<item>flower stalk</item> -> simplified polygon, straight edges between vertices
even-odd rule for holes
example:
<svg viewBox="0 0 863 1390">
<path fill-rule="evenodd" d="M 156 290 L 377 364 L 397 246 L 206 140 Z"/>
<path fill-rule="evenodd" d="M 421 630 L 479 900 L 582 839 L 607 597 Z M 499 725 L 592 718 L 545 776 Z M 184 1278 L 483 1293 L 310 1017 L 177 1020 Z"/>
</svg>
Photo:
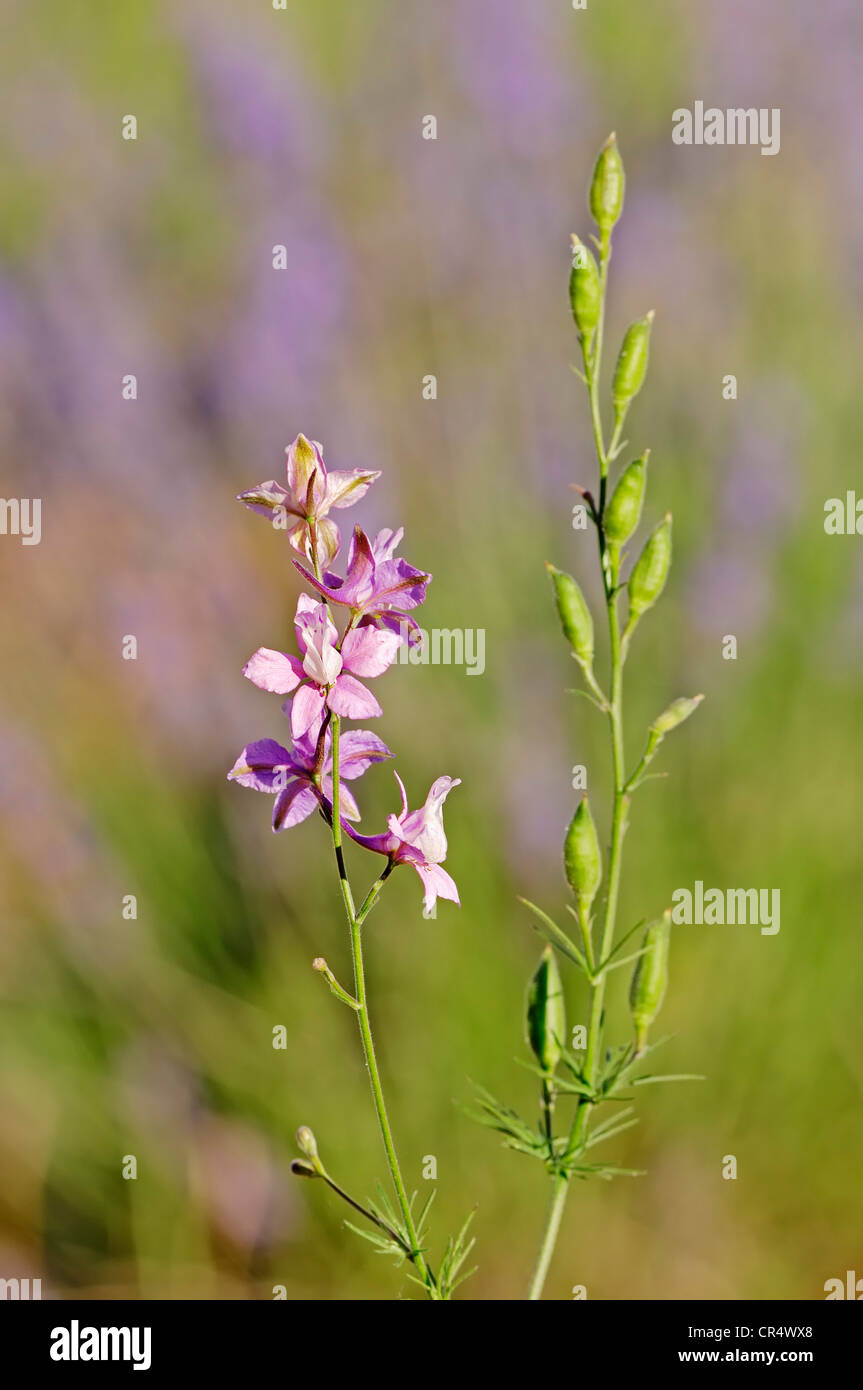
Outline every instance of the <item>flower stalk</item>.
<svg viewBox="0 0 863 1390">
<path fill-rule="evenodd" d="M 384 741 L 365 729 L 344 729 L 342 720 L 381 717 L 383 710 L 365 681 L 383 674 L 395 660 L 401 642 L 413 640 L 417 625 L 410 612 L 423 602 L 430 576 L 395 555 L 404 532 L 384 529 L 372 540 L 358 527 L 354 530 L 343 578 L 331 569 L 341 549 L 341 534 L 328 512 L 353 505 L 380 475 L 370 471 L 328 472 L 320 445 L 300 435 L 287 450 L 286 486 L 271 480 L 241 495 L 238 499 L 288 533 L 289 544 L 304 557 L 293 562 L 312 593 L 300 594 L 294 621 L 298 653 L 259 647 L 242 672 L 259 689 L 289 697 L 281 708 L 290 720 L 291 747 L 264 738 L 244 747 L 228 778 L 274 796 L 273 829 L 282 832 L 318 812 L 329 829 L 349 934 L 355 993 L 351 994 L 340 984 L 321 955 L 313 963 L 334 996 L 356 1014 L 373 1103 L 396 1204 L 380 1189 L 379 1200 L 361 1203 L 331 1178 L 321 1163 L 312 1131 L 303 1125 L 296 1138 L 303 1156 L 291 1165 L 296 1177 L 323 1178 L 330 1189 L 372 1225 L 373 1231 L 351 1227 L 381 1250 L 413 1265 L 413 1277 L 431 1301 L 447 1301 L 466 1274 L 461 1269 L 473 1242 L 467 1239 L 468 1222 L 448 1241 L 435 1275 L 425 1253 L 424 1226 L 432 1197 L 417 1213 L 404 1181 L 387 1109 L 372 1030 L 365 974 L 362 929 L 393 870 L 408 863 L 421 879 L 427 913 L 440 896 L 459 904 L 456 884 L 442 866 L 447 850 L 442 804 L 459 779 L 438 777 L 421 808 L 411 811 L 401 779 L 402 812 L 390 815 L 384 833 L 362 836 L 351 827 L 361 814 L 348 783 L 391 754 Z M 357 908 L 345 857 L 344 832 L 366 851 L 384 856 L 385 865 Z"/>
</svg>

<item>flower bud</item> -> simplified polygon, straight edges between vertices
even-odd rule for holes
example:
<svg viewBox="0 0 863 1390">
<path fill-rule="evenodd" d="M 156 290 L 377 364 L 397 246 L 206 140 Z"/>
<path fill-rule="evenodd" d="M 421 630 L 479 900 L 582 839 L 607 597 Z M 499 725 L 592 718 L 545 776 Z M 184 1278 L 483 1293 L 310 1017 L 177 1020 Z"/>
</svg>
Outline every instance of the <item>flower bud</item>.
<svg viewBox="0 0 863 1390">
<path fill-rule="evenodd" d="M 636 963 L 630 986 L 629 1004 L 635 1030 L 636 1056 L 644 1050 L 648 1029 L 659 1013 L 667 985 L 668 975 L 668 959 L 671 919 L 670 909 L 663 916 L 648 926 L 642 944 L 644 948 Z"/>
<path fill-rule="evenodd" d="M 653 722 L 650 727 L 650 731 L 660 739 L 689 718 L 704 698 L 702 694 L 692 697 L 681 697 L 673 701 Z"/>
<path fill-rule="evenodd" d="M 601 294 L 599 273 L 594 257 L 588 248 L 573 234 L 572 238 L 573 254 L 569 285 L 570 302 L 574 321 L 583 340 L 589 340 L 598 326 L 601 308 Z"/>
<path fill-rule="evenodd" d="M 290 1171 L 295 1176 L 307 1178 L 316 1178 L 320 1175 L 313 1165 L 305 1160 L 301 1159 L 294 1159 L 290 1165 Z"/>
<path fill-rule="evenodd" d="M 307 1158 L 311 1160 L 318 1160 L 318 1151 L 315 1137 L 311 1129 L 307 1126 L 301 1126 L 297 1131 L 295 1136 L 297 1146 L 302 1154 Z"/>
<path fill-rule="evenodd" d="M 594 654 L 594 630 L 592 616 L 579 586 L 571 576 L 547 563 L 547 569 L 552 581 L 557 609 L 563 632 L 576 657 L 583 666 L 591 668 Z"/>
<path fill-rule="evenodd" d="M 579 910 L 583 919 L 587 920 L 593 900 L 600 886 L 602 875 L 601 855 L 596 831 L 586 794 L 580 802 L 567 832 L 564 845 L 564 862 L 567 881 L 577 898 Z"/>
<path fill-rule="evenodd" d="M 672 520 L 670 512 L 651 534 L 634 566 L 628 582 L 629 596 L 629 624 L 630 629 L 642 614 L 653 606 L 663 591 L 670 567 L 672 552 L 671 530 Z"/>
<path fill-rule="evenodd" d="M 623 204 L 625 180 L 623 165 L 616 141 L 616 135 L 612 133 L 600 151 L 593 173 L 589 194 L 590 211 L 603 234 L 609 232 L 620 217 Z"/>
<path fill-rule="evenodd" d="M 549 1074 L 553 1073 L 559 1060 L 566 1035 L 566 1022 L 564 996 L 558 967 L 552 948 L 549 944 L 543 952 L 537 969 L 531 980 L 528 993 L 526 1021 L 527 1040 L 543 1071 Z"/>
<path fill-rule="evenodd" d="M 646 480 L 646 471 L 649 454 L 649 449 L 639 458 L 630 463 L 621 475 L 605 511 L 603 526 L 606 537 L 610 544 L 619 547 L 627 542 L 640 523 Z"/>
<path fill-rule="evenodd" d="M 616 363 L 612 388 L 615 416 L 619 419 L 623 416 L 632 400 L 640 391 L 645 379 L 648 363 L 650 335 L 654 314 L 651 309 L 644 318 L 636 321 L 627 328 Z"/>
</svg>

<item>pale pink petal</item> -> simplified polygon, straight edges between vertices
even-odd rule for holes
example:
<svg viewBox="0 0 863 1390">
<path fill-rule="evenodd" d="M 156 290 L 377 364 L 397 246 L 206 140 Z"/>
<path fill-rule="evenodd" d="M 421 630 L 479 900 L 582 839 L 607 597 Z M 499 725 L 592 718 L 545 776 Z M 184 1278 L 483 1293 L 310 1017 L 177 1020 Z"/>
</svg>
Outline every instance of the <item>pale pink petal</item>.
<svg viewBox="0 0 863 1390">
<path fill-rule="evenodd" d="M 385 528 L 378 532 L 372 544 L 373 554 L 377 563 L 387 560 L 392 559 L 395 551 L 403 538 L 404 528 L 396 530 Z"/>
<path fill-rule="evenodd" d="M 287 514 L 299 515 L 290 493 L 275 480 L 268 480 L 238 495 L 237 499 L 256 513 L 271 517 L 274 511 L 278 511 Z"/>
<path fill-rule="evenodd" d="M 300 740 L 307 732 L 322 716 L 325 697 L 324 692 L 314 685 L 308 684 L 300 687 L 291 703 L 290 719 L 292 735 L 295 740 Z"/>
<path fill-rule="evenodd" d="M 343 673 L 338 677 L 329 693 L 327 700 L 329 707 L 335 714 L 354 719 L 380 716 L 383 712 L 379 703 L 373 694 L 360 682 L 350 675 Z"/>
<path fill-rule="evenodd" d="M 373 482 L 380 476 L 380 472 L 358 469 L 353 470 L 331 471 L 327 477 L 326 493 L 321 511 L 326 512 L 332 507 L 341 509 L 351 506 L 364 496 Z"/>
<path fill-rule="evenodd" d="M 423 807 L 401 818 L 401 833 L 404 840 L 419 850 L 426 861 L 433 864 L 442 862 L 446 858 L 447 842 L 443 824 L 443 804 L 450 791 L 460 784 L 460 780 L 442 776 L 433 783 Z"/>
<path fill-rule="evenodd" d="M 439 897 L 452 901 L 460 906 L 460 902 L 456 885 L 450 875 L 438 864 L 415 863 L 413 866 L 418 874 L 424 886 L 424 905 L 426 913 L 430 913 Z"/>
<path fill-rule="evenodd" d="M 344 638 L 341 649 L 345 668 L 359 676 L 368 678 L 380 675 L 388 669 L 395 659 L 400 643 L 399 636 L 393 632 L 376 628 L 372 626 L 365 626 L 350 630 Z"/>
<path fill-rule="evenodd" d="M 302 664 L 297 657 L 271 649 L 260 648 L 252 656 L 243 668 L 243 674 L 260 689 L 279 694 L 287 694 L 293 691 L 304 677 Z"/>
</svg>

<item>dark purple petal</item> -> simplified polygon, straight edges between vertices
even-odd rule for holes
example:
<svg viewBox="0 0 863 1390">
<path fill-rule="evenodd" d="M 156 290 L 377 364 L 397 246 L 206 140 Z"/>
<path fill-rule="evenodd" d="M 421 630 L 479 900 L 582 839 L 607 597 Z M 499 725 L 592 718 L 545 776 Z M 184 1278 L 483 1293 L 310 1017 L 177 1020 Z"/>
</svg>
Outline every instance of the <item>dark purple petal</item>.
<svg viewBox="0 0 863 1390">
<path fill-rule="evenodd" d="M 284 785 L 286 776 L 298 771 L 291 753 L 273 739 L 265 739 L 247 744 L 228 775 L 228 780 L 234 780 L 245 786 L 271 794 Z"/>
</svg>

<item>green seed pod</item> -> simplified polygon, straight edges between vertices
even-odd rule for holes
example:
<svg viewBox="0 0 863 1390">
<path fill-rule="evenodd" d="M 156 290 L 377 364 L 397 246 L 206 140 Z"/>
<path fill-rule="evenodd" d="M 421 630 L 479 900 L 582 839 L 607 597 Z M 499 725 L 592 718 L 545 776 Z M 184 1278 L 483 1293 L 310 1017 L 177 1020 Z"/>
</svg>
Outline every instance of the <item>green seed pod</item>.
<svg viewBox="0 0 863 1390">
<path fill-rule="evenodd" d="M 642 943 L 644 951 L 637 960 L 630 985 L 629 1004 L 635 1030 L 636 1055 L 644 1050 L 648 1029 L 658 1014 L 662 1004 L 668 980 L 668 960 L 671 920 L 670 909 L 663 916 L 648 926 Z"/>
<path fill-rule="evenodd" d="M 589 192 L 589 205 L 591 213 L 603 234 L 609 232 L 620 217 L 624 199 L 625 177 L 621 158 L 616 141 L 616 135 L 612 133 L 602 148 L 595 165 Z"/>
<path fill-rule="evenodd" d="M 701 694 L 694 697 L 681 697 L 673 701 L 653 722 L 650 727 L 651 732 L 661 738 L 685 721 L 697 708 L 705 696 Z"/>
<path fill-rule="evenodd" d="M 672 550 L 671 530 L 672 520 L 670 512 L 651 534 L 634 566 L 628 582 L 629 596 L 629 628 L 655 603 L 663 591 L 671 564 Z"/>
<path fill-rule="evenodd" d="M 584 920 L 588 917 L 592 903 L 600 886 L 602 875 L 601 855 L 596 830 L 586 794 L 580 802 L 567 832 L 564 845 L 564 862 L 567 881 L 577 898 L 579 910 Z"/>
<path fill-rule="evenodd" d="M 592 616 L 579 586 L 571 576 L 547 563 L 546 567 L 552 580 L 556 604 L 563 632 L 576 657 L 583 666 L 590 668 L 593 660 L 594 646 L 594 630 Z"/>
<path fill-rule="evenodd" d="M 526 1028 L 527 1040 L 543 1071 L 549 1074 L 553 1073 L 559 1060 L 566 1035 L 566 1021 L 564 997 L 558 966 L 552 948 L 549 944 L 543 952 L 538 966 L 530 982 L 528 993 L 526 1017 Z"/>
<path fill-rule="evenodd" d="M 651 309 L 644 318 L 636 321 L 627 328 L 615 367 L 612 389 L 615 414 L 618 419 L 624 415 L 630 403 L 642 388 L 648 365 L 650 336 L 654 313 Z"/>
<path fill-rule="evenodd" d="M 570 302 L 574 321 L 583 340 L 589 340 L 597 328 L 601 310 L 601 293 L 599 273 L 594 257 L 588 248 L 573 233 L 572 240 L 573 254 L 569 285 Z"/>
<path fill-rule="evenodd" d="M 629 464 L 621 476 L 606 508 L 603 525 L 606 537 L 611 545 L 619 547 L 627 542 L 639 525 L 644 496 L 649 449 L 642 456 Z"/>
</svg>

